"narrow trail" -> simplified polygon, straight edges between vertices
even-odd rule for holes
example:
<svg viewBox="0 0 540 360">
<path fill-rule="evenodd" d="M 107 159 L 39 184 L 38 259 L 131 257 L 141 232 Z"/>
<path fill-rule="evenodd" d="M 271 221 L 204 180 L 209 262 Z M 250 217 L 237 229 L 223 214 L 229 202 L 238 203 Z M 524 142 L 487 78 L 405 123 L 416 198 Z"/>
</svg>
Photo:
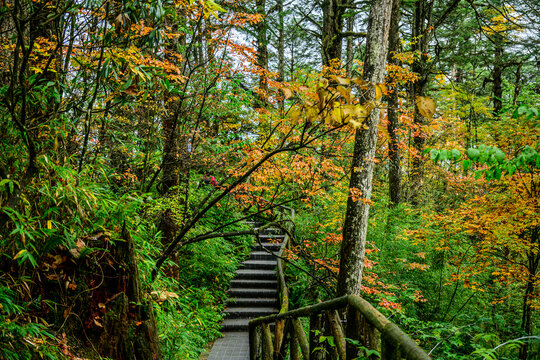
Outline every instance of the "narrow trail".
<svg viewBox="0 0 540 360">
<path fill-rule="evenodd" d="M 276 259 L 271 253 L 277 253 L 281 247 L 280 243 L 286 235 L 281 235 L 277 229 L 266 229 L 259 237 L 258 241 L 248 259 L 242 263 L 241 269 L 237 270 L 235 278 L 231 281 L 231 285 L 228 291 L 229 299 L 224 313 L 225 318 L 222 324 L 223 337 L 215 341 L 207 360 L 249 360 L 248 322 L 252 319 L 277 313 L 279 304 L 277 282 Z"/>
</svg>

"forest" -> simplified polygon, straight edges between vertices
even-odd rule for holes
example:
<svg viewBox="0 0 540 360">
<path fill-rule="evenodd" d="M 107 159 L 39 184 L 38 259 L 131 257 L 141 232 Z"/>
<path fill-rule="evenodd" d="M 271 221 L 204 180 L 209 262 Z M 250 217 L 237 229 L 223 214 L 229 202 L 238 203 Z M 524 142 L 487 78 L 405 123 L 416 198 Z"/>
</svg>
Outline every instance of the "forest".
<svg viewBox="0 0 540 360">
<path fill-rule="evenodd" d="M 540 2 L 533 0 L 0 0 L 0 360 L 52 359 L 203 359 L 220 334 L 231 281 L 256 242 L 257 223 L 282 229 L 290 239 L 282 254 L 290 310 L 349 295 L 359 295 L 402 330 L 433 359 L 540 359 Z M 380 353 L 347 338 L 347 357 L 335 351 L 337 338 L 312 331 L 321 347 L 311 359 L 380 359 Z M 279 210 L 294 209 L 294 221 Z M 274 359 L 300 358 L 291 353 Z"/>
</svg>

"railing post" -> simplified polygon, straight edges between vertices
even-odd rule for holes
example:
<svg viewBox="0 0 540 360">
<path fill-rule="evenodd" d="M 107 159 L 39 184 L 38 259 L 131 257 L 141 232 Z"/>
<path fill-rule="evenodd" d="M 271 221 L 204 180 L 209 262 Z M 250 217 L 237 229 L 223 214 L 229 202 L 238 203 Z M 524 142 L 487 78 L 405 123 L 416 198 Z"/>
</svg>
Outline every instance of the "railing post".
<svg viewBox="0 0 540 360">
<path fill-rule="evenodd" d="M 365 339 L 366 347 L 373 350 L 381 351 L 381 339 L 380 332 L 372 325 L 368 322 L 366 321 Z"/>
<path fill-rule="evenodd" d="M 319 338 L 322 333 L 322 323 L 320 314 L 312 314 L 310 317 L 310 321 L 309 344 L 309 348 L 311 352 L 310 357 L 311 360 L 322 360 L 324 353 L 319 349 L 321 345 L 319 342 Z"/>
<path fill-rule="evenodd" d="M 249 334 L 249 350 L 250 360 L 256 360 L 256 353 L 257 349 L 256 338 L 255 330 L 256 332 L 256 327 L 249 324 L 248 328 Z"/>
<path fill-rule="evenodd" d="M 274 337 L 274 350 L 277 354 L 280 350 L 284 337 L 285 325 L 285 320 L 278 320 L 275 322 Z"/>
<path fill-rule="evenodd" d="M 300 358 L 299 344 L 299 340 L 295 330 L 293 329 L 291 333 L 290 342 L 290 359 L 293 360 L 299 360 Z M 291 326 L 293 326 L 292 323 Z M 306 359 L 305 356 L 304 359 Z"/>
<path fill-rule="evenodd" d="M 398 347 L 395 346 L 384 338 L 383 336 L 382 339 L 381 360 L 399 360 L 401 359 L 401 355 Z"/>
<path fill-rule="evenodd" d="M 304 331 L 301 321 L 299 318 L 294 318 L 293 320 L 292 318 L 292 323 L 294 330 L 295 336 L 298 340 L 302 353 L 304 360 L 309 360 L 310 358 L 309 343 Z"/>
<path fill-rule="evenodd" d="M 262 326 L 263 334 L 263 360 L 273 360 L 273 355 L 274 351 L 273 346 L 272 335 L 270 329 L 270 327 L 268 323 L 262 323 L 261 326 Z"/>
<path fill-rule="evenodd" d="M 332 337 L 334 340 L 334 346 L 327 340 L 322 344 L 326 351 L 323 356 L 323 358 L 334 360 L 339 360 L 339 356 L 336 345 L 336 339 L 332 332 L 330 323 L 329 318 L 330 320 L 329 314 L 328 314 L 330 310 L 324 310 L 322 314 L 322 321 L 324 332 L 324 336 L 328 338 L 328 337 Z"/>
<path fill-rule="evenodd" d="M 290 346 L 291 334 L 292 333 L 291 328 L 291 323 L 289 319 L 288 318 L 285 322 L 282 340 L 279 348 L 275 348 L 274 359 L 277 360 L 283 360 L 286 358 L 288 345 L 289 346 Z"/>
<path fill-rule="evenodd" d="M 360 313 L 354 307 L 349 305 L 347 308 L 346 317 L 347 317 L 346 328 L 346 337 L 352 340 L 358 341 L 362 341 L 362 319 Z M 358 348 L 353 344 L 347 342 L 346 349 L 347 359 L 353 359 L 357 357 Z"/>
<path fill-rule="evenodd" d="M 249 346 L 250 360 L 259 360 L 261 357 L 261 351 L 262 353 L 261 344 L 262 346 L 261 338 L 262 334 L 261 333 L 261 326 L 257 325 L 253 326 L 254 325 L 249 324 Z"/>
<path fill-rule="evenodd" d="M 336 310 L 331 310 L 327 312 L 329 326 L 332 334 L 334 338 L 335 345 L 340 358 L 343 360 L 347 360 L 346 351 L 346 343 L 338 313 Z"/>
</svg>

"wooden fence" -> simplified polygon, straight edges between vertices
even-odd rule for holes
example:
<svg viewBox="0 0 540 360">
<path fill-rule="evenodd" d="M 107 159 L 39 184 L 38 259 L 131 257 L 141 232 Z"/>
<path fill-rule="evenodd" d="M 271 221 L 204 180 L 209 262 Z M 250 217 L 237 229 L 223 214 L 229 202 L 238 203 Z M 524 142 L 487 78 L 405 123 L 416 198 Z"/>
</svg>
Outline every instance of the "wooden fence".
<svg viewBox="0 0 540 360">
<path fill-rule="evenodd" d="M 300 359 L 300 351 L 304 360 L 339 359 L 372 359 L 395 360 L 399 359 L 418 360 L 427 360 L 431 358 L 412 339 L 365 300 L 355 295 L 349 295 L 321 303 L 252 320 L 249 325 L 250 360 L 274 360 L 285 359 L 287 354 L 291 360 Z M 343 326 L 338 310 L 344 310 L 347 315 L 347 324 Z M 300 318 L 309 318 L 308 336 L 304 329 L 307 322 L 303 323 Z M 274 334 L 272 334 L 271 325 L 274 325 Z"/>
</svg>

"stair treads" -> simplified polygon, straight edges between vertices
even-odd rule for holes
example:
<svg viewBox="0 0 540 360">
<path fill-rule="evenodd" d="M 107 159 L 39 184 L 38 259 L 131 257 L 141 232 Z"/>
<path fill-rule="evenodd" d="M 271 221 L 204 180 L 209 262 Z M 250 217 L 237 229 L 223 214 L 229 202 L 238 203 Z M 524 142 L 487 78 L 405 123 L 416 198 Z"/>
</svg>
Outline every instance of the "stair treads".
<svg viewBox="0 0 540 360">
<path fill-rule="evenodd" d="M 261 298 L 276 297 L 278 293 L 276 289 L 265 289 L 257 288 L 259 289 L 243 288 L 232 288 L 227 291 L 227 295 L 234 297 L 250 297 Z"/>
<path fill-rule="evenodd" d="M 248 279 L 233 279 L 231 282 L 231 288 L 276 288 L 277 286 L 277 280 L 264 280 L 256 279 L 258 280 Z"/>
<path fill-rule="evenodd" d="M 231 306 L 236 305 L 236 306 L 257 307 L 273 307 L 278 306 L 278 298 L 255 298 L 241 297 L 239 298 L 231 298 L 226 301 L 227 306 Z"/>
<path fill-rule="evenodd" d="M 274 270 L 268 270 L 248 269 L 241 269 L 236 271 L 237 276 L 234 278 L 239 279 L 251 279 L 256 280 L 254 279 L 267 280 L 272 280 L 277 278 L 277 272 Z"/>
<path fill-rule="evenodd" d="M 234 307 L 230 307 L 226 309 L 227 314 L 227 318 L 243 318 L 254 319 L 259 317 L 271 315 L 278 312 L 277 308 L 269 307 L 242 307 L 236 306 Z"/>
<path fill-rule="evenodd" d="M 248 269 L 258 269 L 271 270 L 275 268 L 276 268 L 277 264 L 276 260 L 247 260 L 242 263 L 243 268 Z"/>
</svg>

